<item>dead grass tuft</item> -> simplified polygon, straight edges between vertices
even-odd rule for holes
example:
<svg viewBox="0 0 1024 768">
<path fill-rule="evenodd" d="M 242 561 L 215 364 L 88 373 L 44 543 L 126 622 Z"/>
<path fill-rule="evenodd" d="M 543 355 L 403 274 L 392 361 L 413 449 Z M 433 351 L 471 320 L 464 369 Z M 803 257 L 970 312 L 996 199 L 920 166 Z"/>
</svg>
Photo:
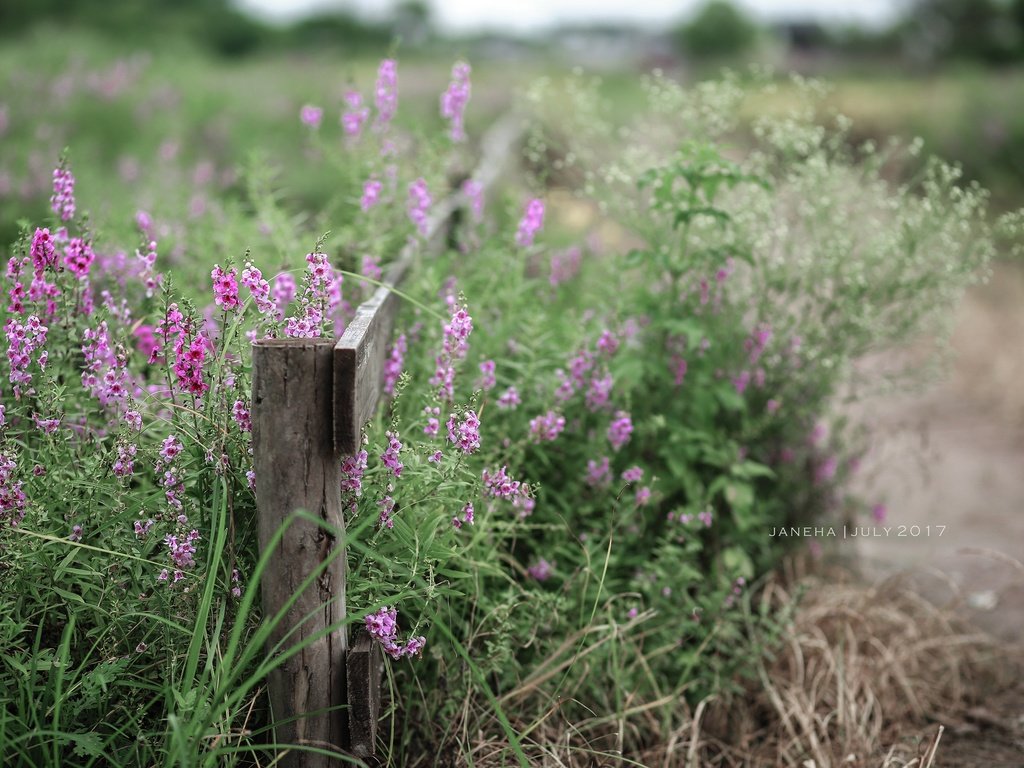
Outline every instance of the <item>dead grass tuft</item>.
<svg viewBox="0 0 1024 768">
<path fill-rule="evenodd" d="M 768 584 L 759 598 L 782 615 L 798 601 L 780 645 L 767 657 L 753 661 L 753 673 L 737 693 L 707 698 L 691 709 L 686 701 L 629 702 L 629 707 L 617 713 L 595 712 L 592 718 L 567 722 L 556 702 L 531 719 L 513 719 L 531 765 L 571 768 L 631 765 L 686 768 L 756 766 L 808 768 L 940 768 L 944 740 L 975 713 L 983 698 L 1010 684 L 1021 667 L 1020 653 L 960 624 L 955 616 L 926 602 L 897 579 L 872 588 L 830 575 L 827 580 L 805 576 L 788 587 L 779 581 Z M 498 728 L 479 731 L 447 752 L 460 755 L 453 764 L 489 768 L 517 764 Z M 512 715 L 530 711 L 532 697 L 516 697 L 507 709 Z M 664 707 L 672 709 L 673 731 L 665 731 Z"/>
</svg>

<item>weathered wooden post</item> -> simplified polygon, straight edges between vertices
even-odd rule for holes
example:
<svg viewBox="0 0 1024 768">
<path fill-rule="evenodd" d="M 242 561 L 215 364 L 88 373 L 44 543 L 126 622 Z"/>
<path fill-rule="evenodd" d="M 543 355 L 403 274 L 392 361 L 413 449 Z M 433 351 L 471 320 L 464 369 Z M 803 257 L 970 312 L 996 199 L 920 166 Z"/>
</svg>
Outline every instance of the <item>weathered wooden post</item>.
<svg viewBox="0 0 1024 768">
<path fill-rule="evenodd" d="M 294 510 L 303 509 L 343 533 L 340 462 L 334 439 L 334 339 L 274 339 L 254 342 L 252 411 L 254 462 L 260 548 L 264 550 L 280 526 Z M 333 554 L 331 562 L 311 586 L 302 591 L 268 641 L 270 648 L 295 628 L 284 644 L 286 648 L 341 622 L 346 616 L 345 589 L 346 570 L 345 544 L 319 525 L 300 519 L 288 527 L 263 576 L 261 585 L 264 616 L 270 618 L 295 594 L 306 577 Z M 343 624 L 297 654 L 269 676 L 268 685 L 278 743 L 307 744 L 338 751 L 349 746 L 346 672 L 347 633 Z M 324 768 L 341 763 L 329 757 L 294 749 L 279 764 L 287 768 Z"/>
<path fill-rule="evenodd" d="M 311 587 L 302 591 L 268 641 L 271 648 L 286 637 L 284 649 L 337 625 L 270 675 L 268 685 L 278 743 L 305 744 L 352 755 L 374 765 L 383 660 L 380 647 L 364 630 L 356 633 L 350 650 L 346 628 L 344 522 L 341 501 L 341 459 L 357 451 L 363 426 L 372 418 L 381 393 L 383 368 L 399 300 L 392 290 L 401 282 L 419 246 L 411 243 L 391 266 L 380 287 L 359 308 L 340 339 L 267 339 L 254 342 L 252 411 L 254 460 L 260 549 L 265 552 L 277 530 L 295 510 L 302 509 L 318 517 L 342 536 L 340 540 L 312 521 L 298 520 L 287 529 L 260 582 L 264 617 L 272 617 L 295 595 L 308 575 L 331 557 L 329 564 Z M 492 127 L 483 140 L 483 158 L 474 177 L 486 190 L 493 186 L 522 126 L 509 116 Z M 422 250 L 432 253 L 451 238 L 438 236 L 465 200 L 457 193 L 437 203 L 429 220 Z M 293 749 L 279 764 L 284 768 L 324 768 L 343 763 L 334 758 Z"/>
</svg>

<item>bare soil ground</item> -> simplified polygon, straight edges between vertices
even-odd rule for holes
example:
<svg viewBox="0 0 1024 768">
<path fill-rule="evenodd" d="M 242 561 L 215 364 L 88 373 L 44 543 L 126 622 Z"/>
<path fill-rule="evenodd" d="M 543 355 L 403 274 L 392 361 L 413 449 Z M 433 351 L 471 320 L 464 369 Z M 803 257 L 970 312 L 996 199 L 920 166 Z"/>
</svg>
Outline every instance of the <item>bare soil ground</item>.
<svg viewBox="0 0 1024 768">
<path fill-rule="evenodd" d="M 918 593 L 939 605 L 951 607 L 971 626 L 987 631 L 1004 641 L 1010 655 L 1024 643 L 1024 342 L 1024 265 L 997 264 L 991 281 L 971 290 L 958 313 L 953 341 L 956 354 L 952 375 L 924 392 L 862 403 L 851 411 L 855 419 L 869 428 L 872 443 L 856 483 L 860 491 L 887 501 L 889 526 L 908 526 L 906 537 L 891 534 L 856 542 L 861 568 L 868 577 L 879 580 L 901 572 Z M 1024 682 L 1007 678 L 993 685 L 991 700 L 980 705 L 973 720 L 949 726 L 935 766 L 1024 766 Z M 920 526 L 921 535 L 912 537 L 910 526 Z"/>
</svg>

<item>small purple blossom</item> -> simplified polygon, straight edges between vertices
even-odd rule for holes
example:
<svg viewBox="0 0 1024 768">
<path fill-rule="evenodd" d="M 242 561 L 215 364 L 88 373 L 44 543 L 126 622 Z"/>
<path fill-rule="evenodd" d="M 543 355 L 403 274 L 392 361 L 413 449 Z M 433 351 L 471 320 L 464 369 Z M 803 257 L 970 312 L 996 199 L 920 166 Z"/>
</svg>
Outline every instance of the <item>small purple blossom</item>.
<svg viewBox="0 0 1024 768">
<path fill-rule="evenodd" d="M 361 211 L 365 212 L 369 210 L 379 202 L 383 186 L 379 180 L 374 179 L 370 179 L 364 182 L 362 196 L 360 202 Z"/>
<path fill-rule="evenodd" d="M 607 433 L 608 439 L 615 451 L 620 450 L 630 439 L 633 429 L 633 425 L 629 414 L 623 411 L 618 411 L 608 428 Z"/>
<path fill-rule="evenodd" d="M 398 458 L 403 446 L 399 439 L 399 435 L 390 431 L 385 433 L 388 440 L 388 446 L 381 455 L 381 460 L 384 465 L 396 478 L 400 478 L 403 468 L 403 464 Z"/>
<path fill-rule="evenodd" d="M 644 471 L 640 466 L 633 466 L 626 470 L 621 475 L 621 477 L 625 482 L 634 483 L 638 482 L 643 479 Z"/>
<path fill-rule="evenodd" d="M 358 138 L 369 115 L 369 108 L 363 105 L 362 96 L 358 91 L 347 91 L 344 98 L 349 110 L 342 112 L 341 123 L 344 133 L 353 139 Z"/>
<path fill-rule="evenodd" d="M 62 162 L 53 172 L 53 194 L 51 198 L 51 206 L 54 213 L 63 221 L 70 221 L 75 215 L 75 198 L 74 194 L 75 178 L 66 162 Z"/>
<path fill-rule="evenodd" d="M 226 312 L 239 308 L 237 270 L 233 267 L 225 271 L 217 263 L 211 273 L 211 277 L 213 284 L 214 301 L 216 305 L 222 307 Z"/>
<path fill-rule="evenodd" d="M 313 129 L 319 129 L 323 114 L 323 109 L 316 106 L 307 104 L 302 107 L 300 111 L 300 119 L 303 124 Z"/>
<path fill-rule="evenodd" d="M 498 498 L 512 499 L 523 493 L 524 489 L 522 484 L 507 474 L 507 468 L 503 465 L 500 470 L 494 472 L 484 469 L 482 473 L 482 480 L 488 495 Z"/>
<path fill-rule="evenodd" d="M 541 582 L 548 580 L 553 573 L 554 568 L 554 564 L 543 558 L 542 557 L 528 567 L 527 571 L 530 577 Z"/>
<path fill-rule="evenodd" d="M 521 400 L 517 390 L 514 386 L 509 386 L 499 397 L 496 403 L 498 408 L 504 410 L 514 410 L 517 406 L 521 404 Z"/>
<path fill-rule="evenodd" d="M 362 495 L 362 479 L 368 465 L 368 454 L 366 450 L 361 450 L 355 454 L 344 459 L 341 464 L 342 481 L 341 486 L 342 493 L 357 498 Z"/>
<path fill-rule="evenodd" d="M 375 105 L 377 110 L 376 129 L 382 132 L 386 129 L 397 111 L 398 94 L 397 63 L 391 59 L 386 59 L 381 61 L 378 72 L 375 88 Z"/>
<path fill-rule="evenodd" d="M 546 414 L 536 417 L 530 421 L 530 434 L 532 439 L 536 442 L 554 441 L 565 428 L 566 422 L 564 417 L 554 411 L 548 411 Z"/>
<path fill-rule="evenodd" d="M 421 236 L 426 236 L 428 229 L 428 216 L 432 201 L 426 181 L 421 177 L 409 184 L 407 212 L 410 219 L 416 227 Z"/>
<path fill-rule="evenodd" d="M 471 95 L 470 66 L 464 62 L 457 62 L 452 69 L 452 78 L 447 90 L 442 95 L 440 101 L 440 108 L 441 116 L 451 122 L 450 135 L 453 142 L 460 142 L 466 139 L 464 127 L 464 112 Z"/>
<path fill-rule="evenodd" d="M 593 487 L 605 487 L 609 484 L 611 476 L 610 469 L 610 459 L 606 456 L 596 461 L 592 459 L 588 460 L 587 464 L 586 483 Z"/>
<path fill-rule="evenodd" d="M 398 336 L 390 350 L 387 358 L 384 363 L 384 378 L 383 391 L 388 395 L 393 395 L 395 387 L 402 372 L 404 363 L 404 358 L 407 351 L 407 336 L 403 333 Z"/>
<path fill-rule="evenodd" d="M 496 376 L 495 378 L 496 365 L 493 360 L 485 360 L 479 364 L 479 369 L 481 373 L 481 377 L 478 381 L 478 385 L 483 391 L 488 391 L 494 388 L 496 384 Z"/>
<path fill-rule="evenodd" d="M 447 422 L 447 437 L 449 442 L 457 445 L 462 452 L 468 455 L 479 449 L 481 442 L 479 431 L 480 422 L 475 412 L 469 409 L 465 414 L 461 422 L 457 423 L 455 414 L 450 416 Z"/>
<path fill-rule="evenodd" d="M 64 264 L 68 270 L 80 280 L 85 280 L 88 276 L 92 265 L 95 260 L 95 254 L 90 244 L 81 238 L 72 238 L 65 247 Z"/>
<path fill-rule="evenodd" d="M 137 446 L 133 443 L 119 443 L 117 446 L 117 455 L 112 467 L 113 474 L 117 477 L 122 478 L 130 477 L 134 472 L 134 460 L 137 454 Z"/>
<path fill-rule="evenodd" d="M 411 637 L 404 646 L 397 642 L 397 610 L 388 606 L 384 606 L 377 611 L 366 615 L 364 621 L 367 632 L 383 646 L 385 652 L 392 658 L 396 660 L 406 657 L 417 655 L 421 653 L 426 641 L 423 636 Z"/>
<path fill-rule="evenodd" d="M 520 221 L 515 240 L 516 244 L 521 247 L 527 247 L 533 244 L 536 233 L 543 227 L 545 208 L 542 200 L 535 198 L 528 201 L 523 217 Z"/>
</svg>

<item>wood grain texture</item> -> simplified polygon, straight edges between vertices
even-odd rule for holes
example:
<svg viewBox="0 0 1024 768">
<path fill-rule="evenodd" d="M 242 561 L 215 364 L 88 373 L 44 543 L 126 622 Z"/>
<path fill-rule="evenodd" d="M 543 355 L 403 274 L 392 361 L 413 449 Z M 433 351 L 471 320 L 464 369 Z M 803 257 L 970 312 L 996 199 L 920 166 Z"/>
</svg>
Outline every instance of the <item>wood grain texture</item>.
<svg viewBox="0 0 1024 768">
<path fill-rule="evenodd" d="M 349 715 L 350 750 L 352 754 L 373 765 L 377 764 L 374 759 L 381 699 L 381 677 L 383 669 L 383 658 L 379 644 L 364 630 L 360 629 L 354 635 L 351 647 L 348 652 L 347 671 L 347 683 L 348 699 L 351 703 Z"/>
<path fill-rule="evenodd" d="M 373 296 L 357 308 L 356 314 L 335 346 L 334 439 L 339 455 L 348 456 L 357 450 L 362 428 L 372 417 L 381 393 L 384 364 L 393 330 L 399 299 L 389 288 L 401 283 L 410 261 L 404 258 L 393 264 Z"/>
<path fill-rule="evenodd" d="M 265 551 L 278 529 L 296 509 L 306 510 L 335 531 L 301 519 L 288 526 L 261 580 L 263 612 L 268 621 L 298 592 L 296 601 L 273 630 L 268 641 L 268 654 L 273 654 L 278 641 L 288 648 L 346 618 L 344 527 L 340 494 L 340 460 L 333 441 L 334 340 L 304 339 L 259 340 L 254 344 L 252 410 L 254 462 L 260 548 Z M 339 750 L 348 745 L 348 718 L 345 710 L 347 634 L 344 625 L 304 648 L 267 677 L 278 743 L 311 744 Z M 325 768 L 342 764 L 332 758 L 292 750 L 277 763 L 285 768 Z M 309 587 L 299 592 L 303 580 L 326 560 L 330 563 Z"/>
</svg>

